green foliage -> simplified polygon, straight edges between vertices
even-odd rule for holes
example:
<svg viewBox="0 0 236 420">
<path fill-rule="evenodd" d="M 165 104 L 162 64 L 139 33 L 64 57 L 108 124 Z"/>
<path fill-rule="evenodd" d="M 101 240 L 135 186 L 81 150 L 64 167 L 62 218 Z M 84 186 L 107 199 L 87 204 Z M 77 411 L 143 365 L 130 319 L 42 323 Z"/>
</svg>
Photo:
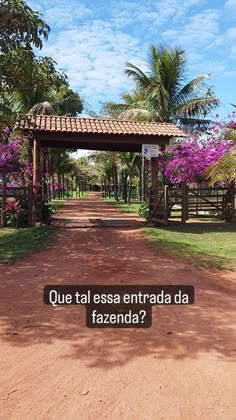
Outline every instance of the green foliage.
<svg viewBox="0 0 236 420">
<path fill-rule="evenodd" d="M 148 69 L 146 73 L 132 63 L 128 63 L 125 70 L 126 75 L 131 78 L 135 85 L 135 89 L 133 93 L 126 93 L 122 95 L 122 104 L 117 104 L 111 103 L 105 104 L 102 111 L 123 119 L 136 119 L 150 121 L 171 121 L 188 122 L 194 118 L 195 124 L 202 121 L 210 110 L 215 108 L 219 103 L 218 99 L 214 95 L 212 87 L 205 84 L 205 80 L 211 76 L 208 74 L 201 75 L 186 83 L 186 56 L 184 51 L 178 48 L 166 48 L 161 46 L 157 47 L 152 45 L 149 54 L 147 61 Z"/>
<path fill-rule="evenodd" d="M 146 219 L 148 219 L 149 213 L 149 207 L 148 203 L 144 202 L 146 203 L 142 203 L 140 207 L 138 212 L 140 217 L 142 217 Z"/>
<path fill-rule="evenodd" d="M 22 46 L 28 50 L 33 49 L 31 47 L 42 48 L 42 38 L 47 39 L 50 28 L 40 17 L 39 12 L 34 11 L 22 0 L 1 0 L 0 7 L 0 48 L 1 52 L 5 53 L 12 49 L 15 49 Z"/>
<path fill-rule="evenodd" d="M 209 167 L 206 171 L 206 177 L 209 181 L 209 185 L 213 186 L 218 184 L 218 185 L 222 182 L 224 182 L 229 185 L 234 185 L 236 181 L 236 149 L 235 147 L 232 151 L 225 154 L 213 165 Z"/>
<path fill-rule="evenodd" d="M 0 94 L 6 91 L 11 92 L 17 89 L 21 83 L 22 77 L 26 70 L 25 61 L 34 60 L 34 55 L 33 48 L 42 48 L 42 38 L 47 39 L 50 28 L 40 17 L 39 13 L 34 11 L 22 0 L 2 0 L 0 4 Z M 30 84 L 27 89 L 32 91 L 33 87 L 32 84 Z"/>
<path fill-rule="evenodd" d="M 67 77 L 63 72 L 58 70 L 55 62 L 49 57 L 45 57 L 35 56 L 32 47 L 42 48 L 42 38 L 47 39 L 49 28 L 40 18 L 38 13 L 29 8 L 23 0 L 3 0 L 0 6 L 0 119 L 1 125 L 8 125 L 13 126 L 17 115 L 30 113 L 34 115 L 37 114 L 51 114 L 75 116 L 83 110 L 83 103 L 78 93 L 70 89 Z"/>
</svg>

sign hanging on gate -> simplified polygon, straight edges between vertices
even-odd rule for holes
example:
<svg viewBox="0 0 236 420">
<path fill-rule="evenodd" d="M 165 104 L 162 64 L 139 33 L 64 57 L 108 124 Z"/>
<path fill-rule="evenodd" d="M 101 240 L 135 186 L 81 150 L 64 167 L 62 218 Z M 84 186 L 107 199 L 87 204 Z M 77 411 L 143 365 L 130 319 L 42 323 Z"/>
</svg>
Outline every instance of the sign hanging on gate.
<svg viewBox="0 0 236 420">
<path fill-rule="evenodd" d="M 158 157 L 159 156 L 161 152 L 159 146 L 160 145 L 150 144 L 143 144 L 142 147 L 142 156 L 148 158 L 154 157 Z"/>
</svg>

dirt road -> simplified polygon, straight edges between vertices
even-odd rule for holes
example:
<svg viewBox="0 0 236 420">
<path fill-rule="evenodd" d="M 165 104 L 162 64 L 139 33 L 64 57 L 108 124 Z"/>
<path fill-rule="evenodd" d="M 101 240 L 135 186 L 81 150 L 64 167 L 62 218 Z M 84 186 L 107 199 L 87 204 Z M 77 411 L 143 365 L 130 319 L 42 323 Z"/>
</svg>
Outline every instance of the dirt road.
<svg viewBox="0 0 236 420">
<path fill-rule="evenodd" d="M 13 265 L 0 265 L 0 418 L 6 420 L 64 419 L 161 420 L 196 420 L 236 420 L 235 391 L 235 354 L 236 348 L 234 331 L 235 311 L 235 274 L 224 272 L 211 272 L 194 268 L 190 265 L 154 252 L 143 237 L 133 215 L 127 217 L 132 222 L 129 227 L 85 228 L 60 229 L 50 248 Z M 54 308 L 43 304 L 43 286 L 47 284 L 192 284 L 196 291 L 196 304 L 186 307 L 163 306 L 153 308 L 153 326 L 149 329 L 89 329 L 85 327 L 85 311 L 83 307 L 62 307 Z M 59 215 L 63 218 L 120 218 L 124 216 L 93 194 L 86 199 L 69 201 Z"/>
</svg>

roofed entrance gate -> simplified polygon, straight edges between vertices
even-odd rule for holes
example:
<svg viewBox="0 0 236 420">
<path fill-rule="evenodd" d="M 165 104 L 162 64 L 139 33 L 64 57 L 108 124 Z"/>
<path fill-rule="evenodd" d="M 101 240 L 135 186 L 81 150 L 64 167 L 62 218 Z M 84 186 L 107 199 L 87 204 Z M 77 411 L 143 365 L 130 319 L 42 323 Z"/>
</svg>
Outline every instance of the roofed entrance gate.
<svg viewBox="0 0 236 420">
<path fill-rule="evenodd" d="M 172 123 L 142 122 L 107 119 L 81 118 L 54 116 L 48 116 L 40 115 L 27 120 L 23 120 L 18 123 L 18 128 L 24 132 L 24 135 L 32 139 L 33 155 L 33 185 L 40 181 L 40 148 L 57 148 L 80 149 L 107 151 L 132 152 L 142 152 L 142 144 L 155 144 L 160 146 L 162 150 L 168 145 L 171 138 L 183 136 L 183 132 Z M 157 158 L 151 158 L 151 208 L 155 208 L 157 202 L 158 172 L 158 165 Z M 154 211 L 151 216 L 155 217 Z"/>
</svg>

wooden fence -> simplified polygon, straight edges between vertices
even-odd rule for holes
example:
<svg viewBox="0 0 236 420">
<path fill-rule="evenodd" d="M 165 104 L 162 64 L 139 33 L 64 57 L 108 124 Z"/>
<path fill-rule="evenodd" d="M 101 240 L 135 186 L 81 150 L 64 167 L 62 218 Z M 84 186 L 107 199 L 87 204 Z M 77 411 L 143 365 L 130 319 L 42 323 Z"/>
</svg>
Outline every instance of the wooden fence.
<svg viewBox="0 0 236 420">
<path fill-rule="evenodd" d="M 41 188 L 30 186 L 24 187 L 20 187 L 6 186 L 6 197 L 7 201 L 12 200 L 19 201 L 22 209 L 22 219 L 23 217 L 22 223 L 23 227 L 30 226 L 34 226 L 36 221 L 42 221 L 42 192 Z M 1 194 L 1 190 L 0 193 L 0 210 L 2 205 Z"/>
<path fill-rule="evenodd" d="M 172 220 L 177 220 L 184 224 L 190 218 L 210 218 L 231 220 L 235 215 L 235 208 L 236 190 L 229 190 L 225 188 L 204 188 L 200 187 L 196 188 L 191 188 L 186 185 L 179 187 L 170 187 L 166 185 L 162 189 L 150 191 L 149 212 L 149 221 L 156 223 L 161 223 L 167 225 Z"/>
</svg>

